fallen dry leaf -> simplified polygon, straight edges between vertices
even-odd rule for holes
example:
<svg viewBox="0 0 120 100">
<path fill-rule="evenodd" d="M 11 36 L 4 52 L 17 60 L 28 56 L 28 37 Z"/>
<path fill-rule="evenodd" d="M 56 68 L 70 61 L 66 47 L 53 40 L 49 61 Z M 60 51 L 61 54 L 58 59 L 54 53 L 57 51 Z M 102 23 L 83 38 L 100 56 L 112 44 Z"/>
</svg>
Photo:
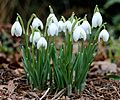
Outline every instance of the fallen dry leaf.
<svg viewBox="0 0 120 100">
<path fill-rule="evenodd" d="M 8 85 L 0 85 L 0 90 L 5 90 L 3 89 L 8 88 Z"/>
<path fill-rule="evenodd" d="M 24 74 L 25 74 L 24 69 L 20 68 L 18 68 L 12 72 L 17 76 L 20 76 Z"/>
<path fill-rule="evenodd" d="M 36 98 L 40 97 L 34 92 L 29 92 L 30 95 Z"/>
<path fill-rule="evenodd" d="M 112 73 L 116 73 L 117 71 L 117 65 L 115 63 L 111 63 L 107 61 L 96 61 L 98 62 L 93 62 L 92 65 L 93 67 L 89 70 L 92 72 L 101 74 L 110 73 L 108 72 Z"/>
<path fill-rule="evenodd" d="M 14 93 L 15 88 L 16 88 L 14 83 L 13 80 L 9 80 L 11 81 L 8 81 L 8 94 L 10 95 Z"/>
</svg>

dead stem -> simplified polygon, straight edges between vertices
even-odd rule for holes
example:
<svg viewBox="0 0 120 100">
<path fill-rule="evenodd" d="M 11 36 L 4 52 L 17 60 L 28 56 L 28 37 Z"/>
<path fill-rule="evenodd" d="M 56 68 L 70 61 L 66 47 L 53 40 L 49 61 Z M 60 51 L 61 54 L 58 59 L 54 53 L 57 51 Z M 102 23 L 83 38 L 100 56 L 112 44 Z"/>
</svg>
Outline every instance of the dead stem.
<svg viewBox="0 0 120 100">
<path fill-rule="evenodd" d="M 47 94 L 49 92 L 50 88 L 48 88 L 44 94 L 39 100 L 42 100 Z"/>
<path fill-rule="evenodd" d="M 64 89 L 63 89 L 54 96 L 51 100 L 56 100 L 57 97 L 58 99 L 59 95 L 60 97 L 62 93 L 63 95 L 66 89 L 65 87 Z"/>
</svg>

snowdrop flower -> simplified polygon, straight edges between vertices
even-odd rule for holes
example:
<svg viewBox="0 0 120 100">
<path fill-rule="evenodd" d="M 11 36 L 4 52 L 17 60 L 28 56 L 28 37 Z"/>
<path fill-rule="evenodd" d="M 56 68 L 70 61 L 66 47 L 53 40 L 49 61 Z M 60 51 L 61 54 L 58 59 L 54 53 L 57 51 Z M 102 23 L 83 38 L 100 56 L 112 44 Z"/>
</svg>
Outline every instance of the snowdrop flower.
<svg viewBox="0 0 120 100">
<path fill-rule="evenodd" d="M 43 37 L 41 37 L 37 43 L 37 49 L 41 48 L 39 47 L 45 47 L 43 48 L 47 49 L 47 42 L 45 38 Z"/>
<path fill-rule="evenodd" d="M 48 36 L 55 36 L 56 35 L 57 37 L 58 33 L 58 28 L 55 23 L 51 23 L 48 28 L 48 32 L 47 30 L 48 34 Z"/>
<path fill-rule="evenodd" d="M 92 18 L 92 27 L 95 27 L 96 29 L 96 27 L 101 25 L 103 20 L 101 15 L 100 12 L 95 12 Z"/>
<path fill-rule="evenodd" d="M 35 43 L 37 43 L 41 36 L 40 37 L 40 32 L 34 32 L 34 35 L 32 38 L 32 34 L 30 36 L 30 42 L 32 42 L 32 40 L 33 37 L 33 43 L 35 46 Z"/>
<path fill-rule="evenodd" d="M 104 42 L 107 42 L 109 38 L 109 34 L 107 30 L 105 29 L 103 29 L 100 33 L 98 39 L 99 42 L 101 38 L 102 38 Z"/>
<path fill-rule="evenodd" d="M 88 21 L 86 20 L 85 19 L 81 25 L 80 25 L 84 30 L 87 34 L 91 34 L 91 27 Z"/>
<path fill-rule="evenodd" d="M 32 26 L 34 28 L 38 28 L 40 25 L 41 31 L 43 29 L 43 25 L 42 21 L 38 18 L 37 17 L 33 19 Z"/>
<path fill-rule="evenodd" d="M 16 21 L 12 26 L 11 31 L 11 35 L 14 36 L 14 35 L 17 36 L 17 37 L 22 35 L 22 28 L 19 22 L 20 21 Z"/>
<path fill-rule="evenodd" d="M 78 32 L 79 30 L 77 27 L 73 32 L 73 38 L 76 43 L 79 39 L 80 37 L 80 32 Z"/>
<path fill-rule="evenodd" d="M 58 24 L 58 31 L 61 32 L 63 31 L 64 27 L 64 22 L 63 21 L 59 21 Z"/>
<path fill-rule="evenodd" d="M 71 32 L 72 30 L 72 24 L 69 20 L 65 22 L 65 26 L 66 30 L 64 31 L 68 30 L 68 32 Z"/>
<path fill-rule="evenodd" d="M 84 30 L 81 26 L 77 26 L 73 32 L 73 38 L 76 43 L 79 39 L 83 38 L 84 42 L 86 40 L 87 36 L 86 37 L 86 32 Z"/>
<path fill-rule="evenodd" d="M 47 21 L 48 25 L 52 23 L 56 23 L 54 24 L 58 25 L 58 20 L 55 15 L 54 13 L 50 13 L 47 19 Z"/>
</svg>

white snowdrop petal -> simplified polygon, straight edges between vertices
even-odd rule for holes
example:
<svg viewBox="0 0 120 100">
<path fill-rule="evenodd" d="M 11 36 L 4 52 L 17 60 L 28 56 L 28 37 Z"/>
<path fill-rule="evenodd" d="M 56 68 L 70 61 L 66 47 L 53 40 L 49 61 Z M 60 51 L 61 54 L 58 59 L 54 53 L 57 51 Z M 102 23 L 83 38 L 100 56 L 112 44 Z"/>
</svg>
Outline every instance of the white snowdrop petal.
<svg viewBox="0 0 120 100">
<path fill-rule="evenodd" d="M 102 20 L 103 22 L 101 14 L 99 13 L 98 12 L 97 16 L 99 19 L 97 22 L 98 26 L 101 26 L 102 24 Z"/>
<path fill-rule="evenodd" d="M 45 47 L 43 48 L 47 49 L 47 42 L 45 38 L 43 37 L 41 37 L 37 43 L 37 49 L 41 48 L 39 47 Z"/>
<path fill-rule="evenodd" d="M 48 36 L 55 36 L 56 35 L 57 37 L 58 33 L 58 28 L 55 23 L 51 23 L 48 28 L 48 32 L 47 30 L 48 34 Z"/>
<path fill-rule="evenodd" d="M 79 40 L 80 36 L 79 28 L 77 27 L 73 32 L 73 40 L 76 42 Z"/>
<path fill-rule="evenodd" d="M 109 34 L 106 29 L 103 29 L 100 33 L 98 39 L 99 42 L 101 38 L 102 38 L 104 42 L 107 42 L 109 38 Z"/>
<path fill-rule="evenodd" d="M 57 26 L 58 24 L 58 20 L 55 15 L 56 14 L 50 13 L 47 19 L 47 22 L 48 24 L 55 23 Z M 48 22 L 49 22 L 50 23 L 48 23 Z"/>
<path fill-rule="evenodd" d="M 58 24 L 58 31 L 61 32 L 63 31 L 64 27 L 64 22 L 63 21 L 59 21 Z"/>
<path fill-rule="evenodd" d="M 69 20 L 65 22 L 66 31 L 67 29 L 69 33 L 70 31 L 71 33 L 72 28 L 72 24 Z"/>
<path fill-rule="evenodd" d="M 40 25 L 41 31 L 43 29 L 43 25 L 42 21 L 38 18 L 37 17 L 33 19 L 32 26 L 34 28 L 38 28 Z"/>
<path fill-rule="evenodd" d="M 83 28 L 82 29 L 80 25 L 79 27 L 80 31 L 80 39 L 83 38 L 84 42 L 87 38 L 87 37 L 86 33 Z"/>
<path fill-rule="evenodd" d="M 41 36 L 40 37 L 40 32 L 34 32 L 34 36 L 31 35 L 33 34 L 31 34 L 29 39 L 31 43 L 33 41 L 34 46 L 36 42 L 37 43 Z M 33 39 L 33 40 L 32 41 L 32 39 Z"/>
<path fill-rule="evenodd" d="M 75 42 L 82 38 L 84 41 L 85 41 L 87 37 L 86 33 L 83 28 L 80 27 L 82 26 L 77 26 L 73 32 L 73 38 Z"/>
<path fill-rule="evenodd" d="M 11 31 L 11 35 L 14 36 L 14 35 L 17 36 L 17 37 L 22 35 L 22 28 L 19 22 L 20 21 L 16 21 L 12 26 Z"/>
<path fill-rule="evenodd" d="M 32 35 L 31 33 L 29 40 L 31 43 L 32 41 Z"/>
<path fill-rule="evenodd" d="M 41 30 L 43 30 L 43 24 L 41 20 L 40 23 Z"/>
<path fill-rule="evenodd" d="M 84 29 L 84 30 L 87 34 L 91 34 L 91 27 L 88 21 L 86 20 L 84 21 L 83 22 L 80 26 Z"/>
<path fill-rule="evenodd" d="M 92 20 L 92 27 L 96 27 L 101 25 L 103 20 L 101 15 L 100 12 L 97 12 L 93 15 Z"/>
<path fill-rule="evenodd" d="M 11 31 L 11 35 L 14 36 L 15 30 L 15 22 L 12 26 Z"/>
<path fill-rule="evenodd" d="M 22 28 L 19 22 L 16 24 L 15 34 L 17 37 L 22 35 Z"/>
<path fill-rule="evenodd" d="M 40 32 L 34 32 L 33 41 L 35 43 L 37 43 L 40 38 Z"/>
</svg>

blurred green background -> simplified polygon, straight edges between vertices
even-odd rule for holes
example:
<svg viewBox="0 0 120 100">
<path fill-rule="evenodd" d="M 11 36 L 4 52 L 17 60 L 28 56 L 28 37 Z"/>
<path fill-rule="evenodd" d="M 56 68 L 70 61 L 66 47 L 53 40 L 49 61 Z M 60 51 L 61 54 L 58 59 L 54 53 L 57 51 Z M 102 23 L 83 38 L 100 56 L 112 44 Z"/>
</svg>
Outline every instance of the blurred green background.
<svg viewBox="0 0 120 100">
<path fill-rule="evenodd" d="M 4 51 L 3 47 L 6 46 L 5 52 L 6 50 L 7 52 L 7 45 L 13 42 L 9 41 L 6 41 L 6 37 L 9 40 L 7 36 L 4 34 L 3 36 L 4 31 L 2 29 L 7 27 L 10 29 L 11 25 L 12 24 L 13 24 L 16 18 L 16 13 L 19 13 L 22 17 L 24 21 L 25 25 L 32 13 L 36 13 L 36 14 L 43 22 L 44 24 L 46 21 L 46 19 L 49 14 L 49 7 L 47 6 L 51 5 L 54 10 L 54 12 L 59 20 L 62 14 L 64 16 L 67 18 L 73 13 L 71 12 L 75 12 L 76 15 L 79 16 L 83 17 L 86 14 L 88 14 L 88 20 L 91 24 L 91 21 L 95 5 L 97 4 L 102 14 L 104 22 L 106 22 L 108 23 L 107 28 L 108 29 L 110 34 L 111 34 L 110 45 L 109 44 L 110 48 L 108 49 L 115 51 L 116 53 L 116 55 L 120 55 L 120 0 L 0 0 L 0 47 L 0 51 Z M 9 31 L 10 34 L 10 30 Z"/>
</svg>

